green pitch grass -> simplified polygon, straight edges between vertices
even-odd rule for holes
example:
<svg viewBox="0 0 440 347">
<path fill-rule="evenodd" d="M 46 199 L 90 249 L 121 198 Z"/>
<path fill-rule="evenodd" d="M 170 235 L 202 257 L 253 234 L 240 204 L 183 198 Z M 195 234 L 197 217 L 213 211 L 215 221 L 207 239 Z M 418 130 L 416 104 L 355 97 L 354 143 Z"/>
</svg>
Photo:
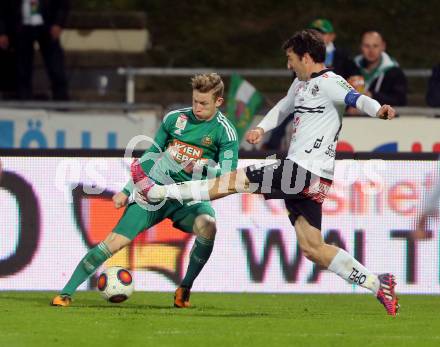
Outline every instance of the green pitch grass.
<svg viewBox="0 0 440 347">
<path fill-rule="evenodd" d="M 64 346 L 115 346 L 122 347 L 153 346 L 188 346 L 192 347 L 241 346 L 263 347 L 282 346 L 334 346 L 338 347 L 351 346 L 440 346 L 440 296 L 401 296 L 402 311 L 396 319 L 386 315 L 381 305 L 371 295 L 307 295 L 211 294 L 194 293 L 192 297 L 193 309 L 175 309 L 171 307 L 173 293 L 155 293 L 137 292 L 126 302 L 120 305 L 105 303 L 96 292 L 81 292 L 76 295 L 74 304 L 67 308 L 49 307 L 49 302 L 55 293 L 48 292 L 0 292 L 0 346 Z"/>
</svg>

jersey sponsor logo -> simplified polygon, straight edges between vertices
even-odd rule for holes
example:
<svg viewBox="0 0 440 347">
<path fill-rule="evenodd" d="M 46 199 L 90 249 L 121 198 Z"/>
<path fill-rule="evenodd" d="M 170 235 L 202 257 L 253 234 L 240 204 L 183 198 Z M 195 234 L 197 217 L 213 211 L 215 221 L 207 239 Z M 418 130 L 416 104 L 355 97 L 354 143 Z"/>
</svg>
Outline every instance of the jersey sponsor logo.
<svg viewBox="0 0 440 347">
<path fill-rule="evenodd" d="M 201 143 L 203 144 L 201 145 L 208 146 L 212 145 L 213 141 L 211 137 L 212 136 L 206 135 L 202 138 Z"/>
<path fill-rule="evenodd" d="M 184 114 L 180 114 L 176 121 L 175 126 L 176 128 L 180 130 L 184 130 L 186 126 L 188 120 L 188 116 L 187 116 Z"/>
<path fill-rule="evenodd" d="M 181 163 L 189 161 L 195 161 L 198 163 L 203 163 L 207 161 L 207 159 L 202 157 L 203 153 L 203 149 L 200 148 L 175 139 L 174 139 L 172 143 L 168 146 L 167 151 L 172 157 L 176 162 Z"/>
<path fill-rule="evenodd" d="M 325 154 L 332 158 L 335 158 L 336 154 L 336 150 L 335 149 L 334 144 L 330 144 L 325 152 Z"/>
<path fill-rule="evenodd" d="M 353 89 L 353 87 L 344 80 L 340 79 L 339 79 L 335 82 L 339 85 L 346 90 L 349 91 Z"/>
<path fill-rule="evenodd" d="M 324 136 L 320 137 L 322 138 L 318 138 L 316 139 L 312 148 L 308 150 L 305 150 L 305 152 L 309 154 L 310 153 L 311 153 L 313 149 L 319 149 L 321 146 L 322 142 L 324 138 Z"/>
</svg>

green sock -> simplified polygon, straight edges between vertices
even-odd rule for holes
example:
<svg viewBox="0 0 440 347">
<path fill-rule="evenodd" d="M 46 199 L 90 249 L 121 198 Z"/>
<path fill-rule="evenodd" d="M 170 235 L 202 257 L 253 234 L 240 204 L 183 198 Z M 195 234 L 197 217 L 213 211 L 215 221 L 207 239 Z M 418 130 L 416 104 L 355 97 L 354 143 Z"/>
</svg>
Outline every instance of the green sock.
<svg viewBox="0 0 440 347">
<path fill-rule="evenodd" d="M 214 244 L 214 240 L 207 239 L 203 237 L 198 236 L 195 241 L 192 249 L 190 255 L 190 259 L 187 271 L 185 276 L 181 284 L 182 288 L 183 287 L 191 288 L 195 279 L 196 279 L 199 274 L 208 260 L 212 252 Z"/>
<path fill-rule="evenodd" d="M 109 250 L 105 244 L 102 242 L 88 252 L 85 256 L 79 263 L 67 284 L 62 290 L 60 295 L 67 295 L 72 296 L 76 290 L 78 286 L 82 284 L 88 277 L 94 273 L 99 266 L 103 264 L 106 260 L 112 256 L 111 252 Z"/>
</svg>

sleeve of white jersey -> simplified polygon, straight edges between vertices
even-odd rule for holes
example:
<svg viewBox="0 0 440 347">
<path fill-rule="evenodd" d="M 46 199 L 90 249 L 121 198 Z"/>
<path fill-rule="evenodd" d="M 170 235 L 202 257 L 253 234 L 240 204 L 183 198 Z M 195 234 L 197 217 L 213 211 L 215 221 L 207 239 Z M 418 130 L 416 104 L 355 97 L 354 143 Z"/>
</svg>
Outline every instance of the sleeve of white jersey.
<svg viewBox="0 0 440 347">
<path fill-rule="evenodd" d="M 322 79 L 322 88 L 327 94 L 333 103 L 339 104 L 343 104 L 354 107 L 372 117 L 376 117 L 377 113 L 381 106 L 377 101 L 365 95 L 358 93 L 346 80 L 339 76 L 334 76 L 336 77 L 331 77 Z"/>
<path fill-rule="evenodd" d="M 276 104 L 266 115 L 263 119 L 257 126 L 261 128 L 266 132 L 267 132 L 275 128 L 281 124 L 286 118 L 290 114 L 294 111 L 294 89 L 298 82 L 297 78 L 292 84 L 289 89 L 287 95 Z"/>
</svg>

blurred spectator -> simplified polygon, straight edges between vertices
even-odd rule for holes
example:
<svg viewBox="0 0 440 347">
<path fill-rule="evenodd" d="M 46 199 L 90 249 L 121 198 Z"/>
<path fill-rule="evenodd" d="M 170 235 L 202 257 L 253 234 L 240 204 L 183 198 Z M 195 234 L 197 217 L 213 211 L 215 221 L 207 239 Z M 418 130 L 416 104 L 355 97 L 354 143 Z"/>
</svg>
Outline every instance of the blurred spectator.
<svg viewBox="0 0 440 347">
<path fill-rule="evenodd" d="M 347 79 L 348 79 L 352 76 L 360 75 L 360 70 L 353 61 L 352 58 L 347 51 L 339 47 L 336 47 L 334 43 L 336 36 L 332 23 L 327 19 L 315 19 L 309 26 L 309 28 L 319 31 L 326 46 L 326 52 L 325 65 L 330 68 L 332 68 L 335 73 Z"/>
<path fill-rule="evenodd" d="M 359 68 L 365 80 L 365 94 L 375 99 L 381 104 L 388 104 L 394 106 L 402 106 L 406 105 L 407 101 L 406 95 L 407 91 L 407 80 L 402 70 L 396 61 L 391 58 L 385 51 L 386 47 L 386 43 L 380 33 L 376 31 L 368 31 L 362 34 L 361 43 L 361 55 L 355 57 L 355 62 Z"/>
<path fill-rule="evenodd" d="M 429 80 L 428 84 L 428 88 L 426 97 L 426 101 L 428 105 L 428 106 L 435 107 L 440 107 L 440 64 L 437 65 L 432 68 L 432 74 Z"/>
<path fill-rule="evenodd" d="M 6 7 L 6 3 L 4 1 L 0 1 L 0 77 L 0 92 L 4 93 L 4 95 L 12 95 L 16 90 L 16 71 L 15 67 L 16 63 L 16 57 L 14 48 L 10 44 L 9 36 L 11 34 L 9 30 L 11 27 L 8 23 L 8 15 Z"/>
<path fill-rule="evenodd" d="M 17 70 L 18 98 L 23 99 L 32 99 L 32 85 L 34 42 L 37 41 L 51 82 L 52 96 L 55 100 L 68 100 L 67 80 L 64 63 L 64 53 L 59 41 L 61 33 L 66 21 L 70 6 L 70 0 L 1 0 L 0 31 L 0 47 L 4 48 L 10 45 L 14 46 L 17 54 Z"/>
</svg>

